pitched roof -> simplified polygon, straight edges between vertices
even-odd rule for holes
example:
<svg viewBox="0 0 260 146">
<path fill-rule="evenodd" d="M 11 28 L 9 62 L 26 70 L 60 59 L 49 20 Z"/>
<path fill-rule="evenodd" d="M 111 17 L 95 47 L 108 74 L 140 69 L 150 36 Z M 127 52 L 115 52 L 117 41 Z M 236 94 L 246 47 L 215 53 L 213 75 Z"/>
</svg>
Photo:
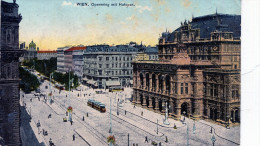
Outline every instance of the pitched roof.
<svg viewBox="0 0 260 146">
<path fill-rule="evenodd" d="M 57 53 L 57 51 L 37 51 L 37 53 Z"/>
<path fill-rule="evenodd" d="M 70 51 L 81 50 L 85 50 L 87 48 L 85 47 L 72 47 L 64 51 Z"/>
</svg>

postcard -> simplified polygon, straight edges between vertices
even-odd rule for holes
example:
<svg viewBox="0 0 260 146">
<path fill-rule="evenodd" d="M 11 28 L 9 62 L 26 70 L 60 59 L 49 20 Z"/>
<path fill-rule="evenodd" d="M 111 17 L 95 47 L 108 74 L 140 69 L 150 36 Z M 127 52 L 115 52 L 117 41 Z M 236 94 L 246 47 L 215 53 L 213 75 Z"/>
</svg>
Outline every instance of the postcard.
<svg viewBox="0 0 260 146">
<path fill-rule="evenodd" d="M 39 146 L 43 145 L 82 146 L 86 145 L 97 146 L 109 145 L 120 146 L 144 146 L 148 145 L 161 146 L 189 145 L 195 146 L 210 145 L 235 146 L 240 145 L 241 102 L 241 0 L 203 0 L 199 1 L 193 0 L 22 0 L 1 0 L 1 36 L 0 121 L 0 145 L 8 145 Z"/>
</svg>

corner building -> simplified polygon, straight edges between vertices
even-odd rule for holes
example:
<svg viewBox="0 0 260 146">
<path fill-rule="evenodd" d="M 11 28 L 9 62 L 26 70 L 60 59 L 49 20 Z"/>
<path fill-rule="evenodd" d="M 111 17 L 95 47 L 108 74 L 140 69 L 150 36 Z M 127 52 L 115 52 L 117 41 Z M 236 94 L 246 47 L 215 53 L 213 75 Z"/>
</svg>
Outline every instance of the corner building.
<svg viewBox="0 0 260 146">
<path fill-rule="evenodd" d="M 22 15 L 18 14 L 18 10 L 19 6 L 15 2 L 11 3 L 6 2 L 1 0 L 1 48 L 0 52 L 1 56 L 0 61 L 0 117 L 0 137 L 3 137 L 5 146 L 21 146 L 20 129 L 20 106 L 19 102 L 20 98 L 19 83 L 19 58 L 24 51 L 19 49 L 19 24 L 22 19 Z"/>
<path fill-rule="evenodd" d="M 159 61 L 133 61 L 133 98 L 132 103 L 161 113 L 165 113 L 165 106 L 167 101 L 169 115 L 173 118 L 178 120 L 184 115 L 196 119 L 210 119 L 223 124 L 236 123 L 240 123 L 240 51 L 241 21 L 241 15 L 235 15 L 219 14 L 215 14 L 192 18 L 192 22 L 186 21 L 177 29 L 171 33 L 166 31 L 162 35 L 159 39 L 158 50 Z"/>
</svg>

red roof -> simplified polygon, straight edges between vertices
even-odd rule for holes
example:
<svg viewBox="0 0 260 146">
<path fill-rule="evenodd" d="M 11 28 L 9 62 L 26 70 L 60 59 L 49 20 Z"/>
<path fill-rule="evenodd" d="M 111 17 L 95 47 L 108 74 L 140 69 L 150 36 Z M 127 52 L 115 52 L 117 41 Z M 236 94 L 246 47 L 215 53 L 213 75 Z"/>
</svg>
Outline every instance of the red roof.
<svg viewBox="0 0 260 146">
<path fill-rule="evenodd" d="M 72 47 L 68 49 L 65 51 L 69 51 L 80 50 L 85 50 L 87 48 L 85 47 Z"/>
<path fill-rule="evenodd" d="M 37 51 L 37 53 L 57 53 L 57 51 Z"/>
</svg>

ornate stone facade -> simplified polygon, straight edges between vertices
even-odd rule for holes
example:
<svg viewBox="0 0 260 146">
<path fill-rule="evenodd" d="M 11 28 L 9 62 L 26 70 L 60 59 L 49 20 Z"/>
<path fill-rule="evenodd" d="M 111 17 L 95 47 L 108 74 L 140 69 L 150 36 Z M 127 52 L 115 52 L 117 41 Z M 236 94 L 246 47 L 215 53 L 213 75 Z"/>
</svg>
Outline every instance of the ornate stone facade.
<svg viewBox="0 0 260 146">
<path fill-rule="evenodd" d="M 20 134 L 20 107 L 19 100 L 20 96 L 19 85 L 19 69 L 18 71 L 19 63 L 19 58 L 23 52 L 19 48 L 19 24 L 22 19 L 21 15 L 18 12 L 18 6 L 15 2 L 13 3 L 9 3 L 1 1 L 1 47 L 0 54 L 1 52 L 0 73 L 1 73 L 0 78 L 0 137 L 3 137 L 5 145 L 12 146 L 17 146 L 21 145 Z"/>
<path fill-rule="evenodd" d="M 179 120 L 182 114 L 195 119 L 210 119 L 218 122 L 227 124 L 231 123 L 240 122 L 240 33 L 240 23 L 241 16 L 235 15 L 214 14 L 205 16 L 193 18 L 191 22 L 187 22 L 181 23 L 181 26 L 172 33 L 164 32 L 159 39 L 158 52 L 159 50 L 159 61 L 133 61 L 133 74 L 134 90 L 132 103 L 148 108 L 157 112 L 164 113 L 167 101 L 169 115 L 175 119 Z"/>
</svg>

